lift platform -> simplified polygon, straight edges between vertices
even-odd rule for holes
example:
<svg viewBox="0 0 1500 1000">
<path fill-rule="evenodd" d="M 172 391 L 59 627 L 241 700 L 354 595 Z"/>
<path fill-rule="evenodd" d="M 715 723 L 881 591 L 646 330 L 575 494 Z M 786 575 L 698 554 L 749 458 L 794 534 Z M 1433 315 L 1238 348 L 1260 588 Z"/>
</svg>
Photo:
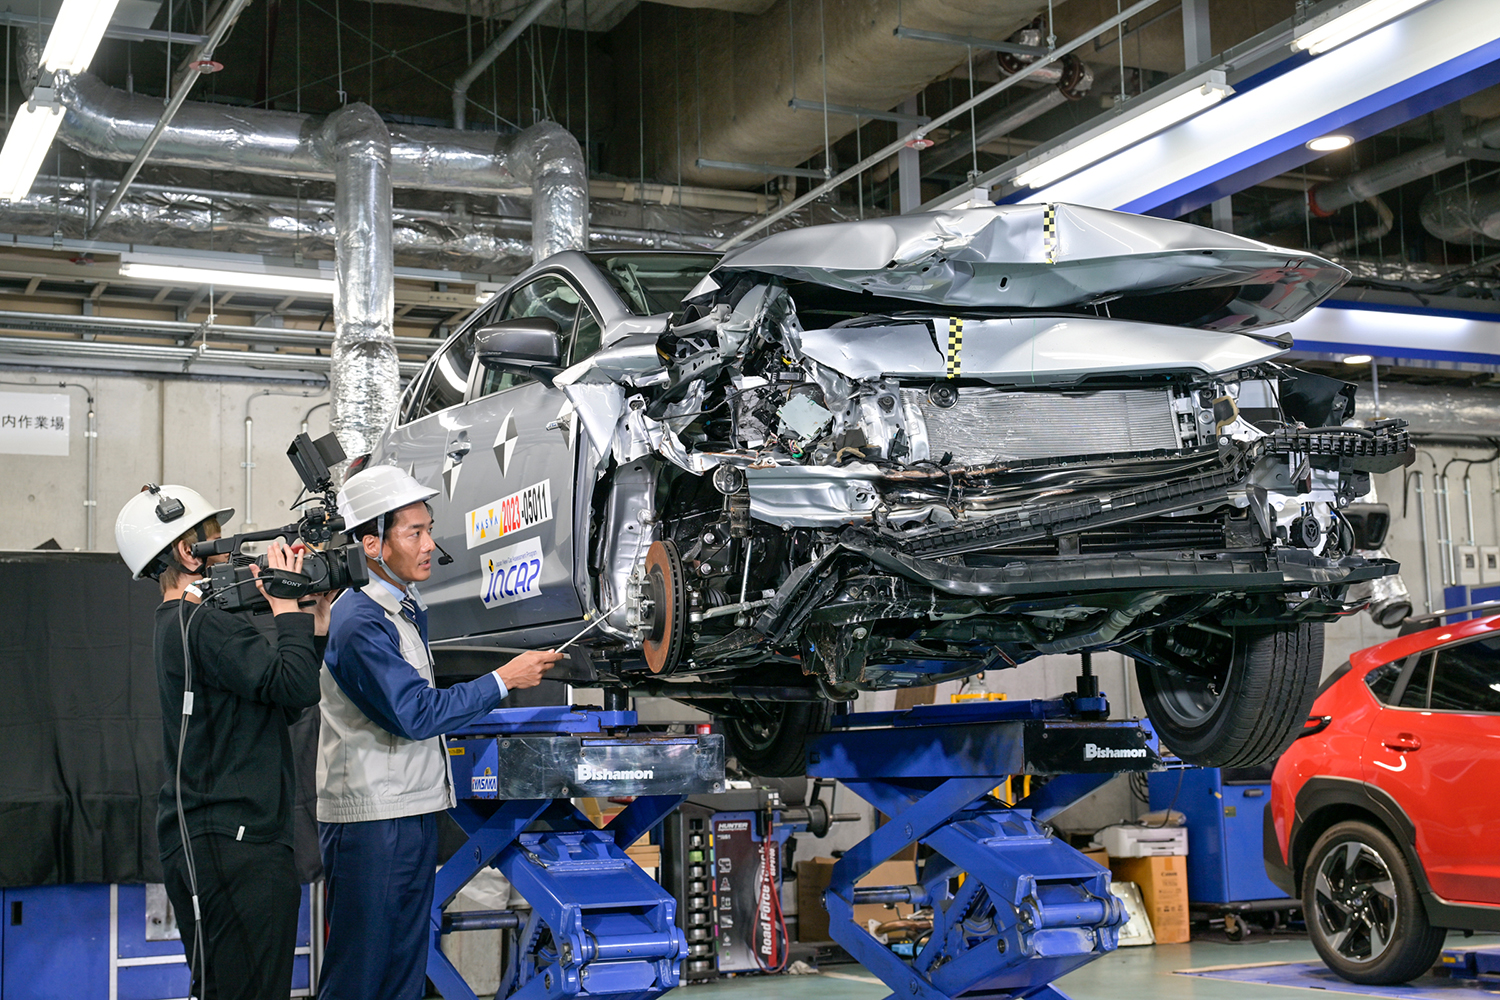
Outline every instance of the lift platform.
<svg viewBox="0 0 1500 1000">
<path fill-rule="evenodd" d="M 840 716 L 833 731 L 817 739 L 808 751 L 808 776 L 839 780 L 891 819 L 837 861 L 825 899 L 832 938 L 893 990 L 892 999 L 953 1000 L 962 996 L 1062 999 L 1054 980 L 1118 947 L 1118 933 L 1128 916 L 1109 888 L 1110 872 L 1053 836 L 1045 823 L 1120 772 L 1162 768 L 1152 733 L 1142 721 L 1109 721 L 1107 700 L 1091 690 L 1090 695 L 1045 701 L 989 701 Z M 854 904 L 893 902 L 931 908 L 933 927 L 909 960 L 898 956 L 852 919 Z M 855 887 L 867 873 L 914 843 L 931 848 L 917 886 Z M 991 794 L 1009 775 L 1047 776 L 1048 780 L 1021 801 L 1009 806 Z"/>
<path fill-rule="evenodd" d="M 1047 821 L 1121 772 L 1162 768 L 1153 735 L 1143 722 L 1108 720 L 1108 701 L 1092 690 L 1053 701 L 979 702 L 842 716 L 808 747 L 808 776 L 839 780 L 892 819 L 849 851 L 836 863 L 826 899 L 832 937 L 903 999 L 945 1000 L 974 996 L 1063 999 L 1051 982 L 1117 947 L 1125 908 L 1109 890 L 1109 872 L 1051 835 Z M 448 1000 L 472 1000 L 474 994 L 440 950 L 442 935 L 466 929 L 509 928 L 517 934 L 500 985 L 499 995 L 537 1000 L 579 996 L 647 1000 L 677 986 L 688 945 L 675 923 L 676 901 L 627 857 L 624 849 L 655 827 L 688 796 L 724 789 L 723 742 L 718 735 L 666 736 L 637 733 L 635 713 L 561 708 L 499 710 L 448 743 L 460 801 L 453 814 L 470 839 L 437 873 L 428 974 Z M 853 920 L 853 905 L 889 901 L 931 908 L 934 928 L 910 959 L 899 957 Z M 475 874 L 493 864 L 534 907 L 528 917 L 510 910 L 444 914 L 444 908 Z M 859 879 L 913 843 L 931 848 L 917 886 L 855 887 Z M 607 827 L 598 830 L 568 799 L 579 796 L 636 797 Z M 992 794 L 1007 775 L 1042 775 L 1048 779 L 1017 804 L 1007 805 Z"/>
<path fill-rule="evenodd" d="M 688 943 L 675 921 L 676 901 L 626 855 L 626 849 L 661 823 L 687 796 L 724 790 L 724 737 L 714 734 L 671 736 L 639 732 L 634 711 L 583 711 L 560 707 L 499 709 L 447 741 L 458 803 L 451 813 L 470 839 L 437 873 L 427 974 L 447 1000 L 475 1000 L 475 994 L 441 950 L 442 936 L 452 932 L 498 928 L 516 931 L 498 994 L 530 1000 L 583 996 L 628 1000 L 647 1000 L 676 987 Z M 529 914 L 504 910 L 445 914 L 444 909 L 464 886 L 488 865 L 497 868 L 531 906 Z M 634 801 L 601 830 L 571 803 L 571 797 L 634 797 Z"/>
</svg>

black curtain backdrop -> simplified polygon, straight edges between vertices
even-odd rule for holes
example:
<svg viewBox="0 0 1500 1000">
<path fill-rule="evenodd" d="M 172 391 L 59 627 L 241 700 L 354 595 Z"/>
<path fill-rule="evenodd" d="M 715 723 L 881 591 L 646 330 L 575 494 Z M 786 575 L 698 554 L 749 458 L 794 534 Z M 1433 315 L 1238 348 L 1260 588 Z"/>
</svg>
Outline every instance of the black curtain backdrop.
<svg viewBox="0 0 1500 1000">
<path fill-rule="evenodd" d="M 162 881 L 155 830 L 157 795 L 165 779 L 161 716 L 152 647 L 154 612 L 161 599 L 154 581 L 133 581 L 119 557 L 110 553 L 0 552 L 0 806 L 0 887 L 71 883 L 137 883 Z M 316 832 L 311 813 L 318 714 L 314 707 L 292 730 L 298 759 L 297 863 L 303 882 L 319 877 Z"/>
</svg>

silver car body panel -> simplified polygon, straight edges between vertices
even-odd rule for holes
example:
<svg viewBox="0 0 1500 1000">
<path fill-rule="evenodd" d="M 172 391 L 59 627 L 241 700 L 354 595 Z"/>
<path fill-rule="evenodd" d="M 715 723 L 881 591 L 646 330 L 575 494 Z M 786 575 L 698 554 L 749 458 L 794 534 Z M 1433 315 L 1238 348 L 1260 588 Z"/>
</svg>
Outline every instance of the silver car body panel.
<svg viewBox="0 0 1500 1000">
<path fill-rule="evenodd" d="M 1103 303 L 1125 295 L 1243 286 L 1248 293 L 1234 296 L 1209 324 L 1215 328 L 1243 330 L 1291 322 L 1348 280 L 1349 272 L 1328 260 L 1181 222 L 1065 204 L 1025 204 L 897 216 L 788 230 L 730 251 L 690 298 L 727 284 L 726 274 L 752 272 L 917 303 L 957 307 L 1052 309 Z"/>
<path fill-rule="evenodd" d="M 1108 319 L 1031 317 L 996 319 L 968 319 L 963 322 L 961 350 L 954 359 L 962 376 L 997 383 L 1027 384 L 1073 380 L 1082 376 L 1150 371 L 1213 375 L 1258 364 L 1284 354 L 1287 348 L 1245 335 Z M 805 355 L 849 378 L 868 379 L 887 375 L 946 378 L 949 359 L 946 317 L 893 325 L 845 326 L 802 332 L 801 345 Z"/>
</svg>

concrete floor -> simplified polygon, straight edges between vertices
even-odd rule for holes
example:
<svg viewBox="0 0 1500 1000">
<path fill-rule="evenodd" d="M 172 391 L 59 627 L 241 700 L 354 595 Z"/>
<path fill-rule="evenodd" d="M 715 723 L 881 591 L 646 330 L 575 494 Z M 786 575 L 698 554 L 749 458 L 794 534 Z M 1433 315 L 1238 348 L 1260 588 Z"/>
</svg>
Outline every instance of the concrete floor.
<svg viewBox="0 0 1500 1000">
<path fill-rule="evenodd" d="M 1123 948 L 1070 974 L 1055 985 L 1072 1000 L 1256 1000 L 1265 996 L 1297 1000 L 1288 989 L 1173 974 L 1176 970 L 1247 964 L 1317 961 L 1316 953 L 1304 936 L 1286 935 L 1255 938 L 1239 943 L 1205 940 L 1184 944 Z M 890 992 L 868 971 L 854 965 L 828 965 L 820 975 L 767 977 L 748 976 L 674 990 L 673 996 L 696 1000 L 883 1000 Z M 1483 941 L 1476 937 L 1472 943 L 1494 944 L 1499 939 L 1486 934 Z M 1450 947 L 1463 940 L 1459 934 L 1451 936 Z"/>
</svg>

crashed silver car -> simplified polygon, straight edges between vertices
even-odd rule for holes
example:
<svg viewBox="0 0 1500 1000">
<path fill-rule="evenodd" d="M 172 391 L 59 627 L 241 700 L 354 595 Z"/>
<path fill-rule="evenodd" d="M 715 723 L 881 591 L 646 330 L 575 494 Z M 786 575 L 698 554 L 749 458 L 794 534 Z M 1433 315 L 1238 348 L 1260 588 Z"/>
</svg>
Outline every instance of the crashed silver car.
<svg viewBox="0 0 1500 1000">
<path fill-rule="evenodd" d="M 579 683 L 685 700 L 716 715 L 741 766 L 765 776 L 802 771 L 803 742 L 858 692 L 927 684 L 1020 665 L 1041 655 L 1116 650 L 1134 659 L 1146 709 L 1163 742 L 1192 764 L 1246 766 L 1279 754 L 1306 720 L 1322 662 L 1322 623 L 1358 609 L 1347 589 L 1397 572 L 1394 562 L 1364 558 L 1347 506 L 1369 491 L 1369 475 L 1411 461 L 1402 422 L 1354 423 L 1354 386 L 1276 363 L 1292 342 L 1283 328 L 1338 288 L 1350 275 L 1330 261 L 1187 224 L 1059 204 L 981 208 L 829 225 L 779 233 L 724 255 L 562 253 L 527 271 L 446 345 L 416 381 L 372 461 L 396 463 L 443 490 L 434 503 L 439 542 L 456 558 L 424 586 L 440 666 L 476 672 L 502 649 L 555 645 L 593 621 Z"/>
</svg>

